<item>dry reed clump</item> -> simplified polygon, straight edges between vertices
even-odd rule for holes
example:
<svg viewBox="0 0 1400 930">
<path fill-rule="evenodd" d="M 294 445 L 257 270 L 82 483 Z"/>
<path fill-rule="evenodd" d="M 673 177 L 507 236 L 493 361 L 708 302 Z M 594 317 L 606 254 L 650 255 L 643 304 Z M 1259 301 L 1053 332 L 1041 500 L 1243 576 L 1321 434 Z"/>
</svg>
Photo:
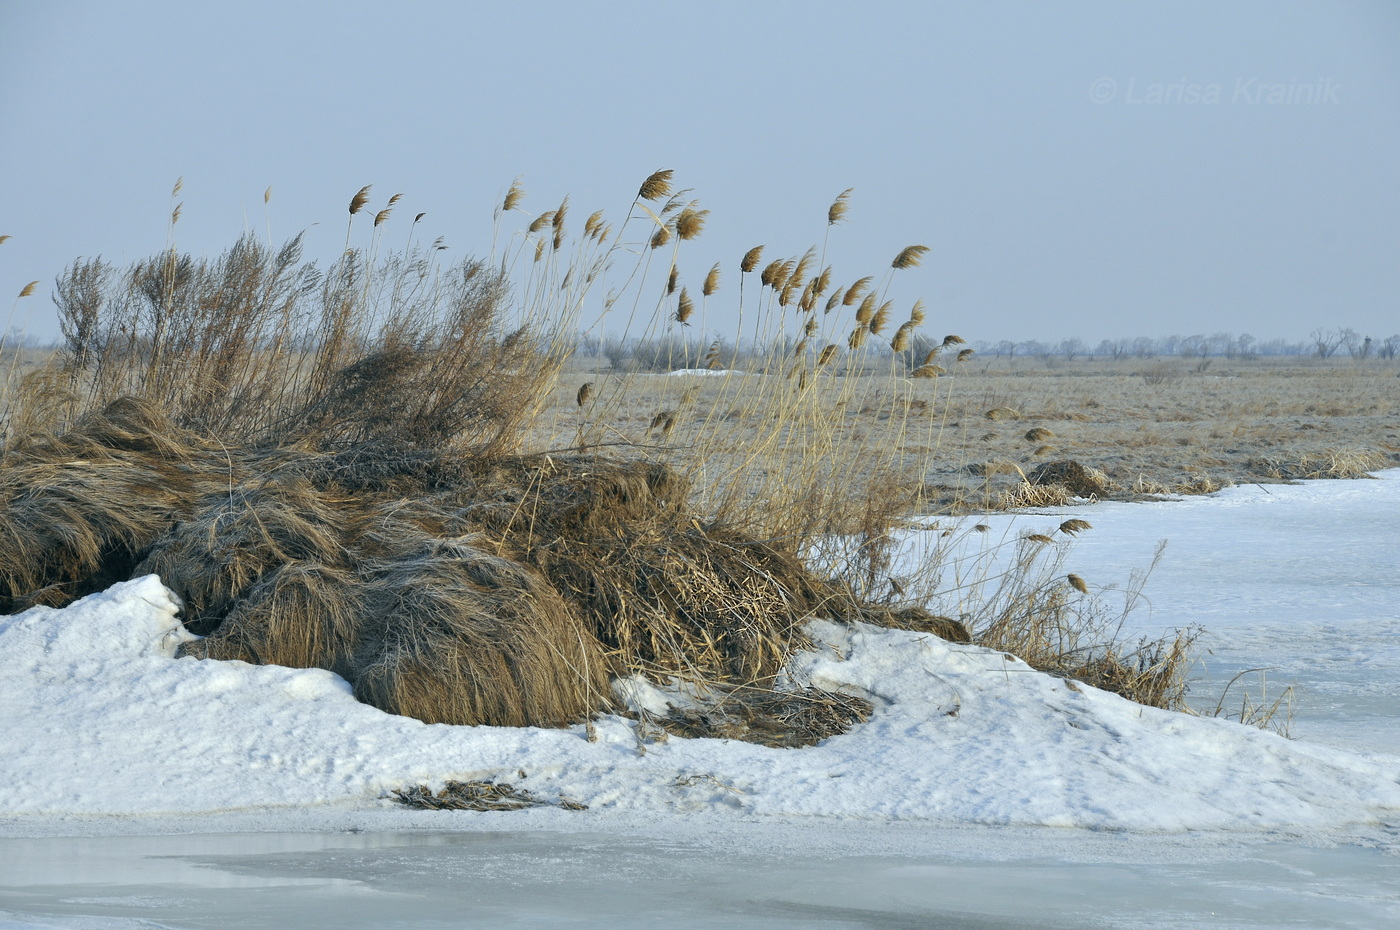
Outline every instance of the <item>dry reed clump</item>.
<svg viewBox="0 0 1400 930">
<path fill-rule="evenodd" d="M 367 617 L 360 627 L 353 682 L 356 696 L 365 703 L 430 722 L 552 726 L 569 725 L 607 706 L 607 672 L 598 643 L 577 616 L 537 572 L 519 563 L 491 554 L 467 540 L 424 540 L 370 568 L 364 595 Z"/>
<path fill-rule="evenodd" d="M 508 725 L 564 725 L 610 707 L 608 677 L 639 672 L 738 685 L 771 682 L 802 638 L 798 627 L 823 598 L 835 599 L 796 557 L 715 523 L 703 524 L 688 509 L 686 483 L 667 466 L 579 455 L 465 459 L 381 444 L 333 453 L 214 446 L 168 424 L 141 402 L 124 401 L 84 419 L 74 433 L 25 444 L 0 460 L 0 523 L 17 544 L 5 552 L 5 595 L 13 604 L 66 603 L 103 582 L 155 572 L 185 603 L 188 627 L 205 637 L 183 647 L 183 655 L 327 669 L 345 677 L 365 703 L 430 722 Z"/>
<path fill-rule="evenodd" d="M 1061 485 L 1077 498 L 1097 498 L 1106 496 L 1111 489 L 1111 483 L 1108 478 L 1102 471 L 1070 460 L 1043 463 L 1034 467 L 1027 476 L 1027 483 L 1034 485 Z"/>
<path fill-rule="evenodd" d="M 1307 453 L 1272 455 L 1252 459 L 1249 464 L 1252 469 L 1266 477 L 1278 480 L 1342 479 L 1371 478 L 1370 472 L 1388 467 L 1392 464 L 1382 452 L 1371 450 L 1342 449 L 1330 450 L 1320 453 Z"/>
<path fill-rule="evenodd" d="M 58 606 L 127 577 L 139 554 L 190 509 L 195 489 L 193 458 L 201 447 L 191 436 L 163 428 L 155 414 L 139 403 L 123 401 L 81 418 L 72 430 L 60 435 L 32 434 L 0 451 L 0 592 L 0 612 L 13 612 L 35 604 Z"/>
<path fill-rule="evenodd" d="M 1028 481 L 1024 481 L 1014 487 L 1000 492 L 994 504 L 995 509 L 1004 511 L 1031 508 L 1064 506 L 1070 504 L 1075 496 L 1065 485 L 1056 483 L 1044 484 L 1033 484 Z"/>
<path fill-rule="evenodd" d="M 613 672 L 744 682 L 770 681 L 802 638 L 798 627 L 816 604 L 817 581 L 795 555 L 756 541 L 722 524 L 704 523 L 686 508 L 689 487 L 674 470 L 658 464 L 602 460 L 586 456 L 543 456 L 502 461 L 485 470 L 469 489 L 444 498 L 458 504 L 462 529 L 479 532 L 510 557 L 537 568 L 588 623 L 606 650 Z"/>
<path fill-rule="evenodd" d="M 185 646 L 186 655 L 325 668 L 347 677 L 359 698 L 390 712 L 459 724 L 569 724 L 610 707 L 608 677 L 633 674 L 704 682 L 720 699 L 683 726 L 777 741 L 839 730 L 866 713 L 854 699 L 779 689 L 780 673 L 813 614 L 914 629 L 965 642 L 988 632 L 920 607 L 925 590 L 906 595 L 889 575 L 891 529 L 923 492 L 919 479 L 937 448 L 941 419 L 928 410 L 949 382 L 918 375 L 955 373 L 971 349 L 937 366 L 934 357 L 963 339 L 923 340 L 921 302 L 892 334 L 889 275 L 917 266 L 927 247 L 908 246 L 885 273 L 833 289 L 824 249 L 769 263 L 757 282 L 762 309 L 743 370 L 738 342 L 681 339 L 679 331 L 720 286 L 713 268 L 695 301 L 680 284 L 679 249 L 702 232 L 706 214 L 660 170 L 647 179 L 618 231 L 591 215 L 574 260 L 564 246 L 567 204 L 537 215 L 497 262 L 437 266 L 436 248 L 386 256 L 347 247 L 357 214 L 385 224 L 398 195 L 375 213 L 366 186 L 351 201 L 346 253 L 324 270 L 301 261 L 299 239 L 275 251 L 247 236 L 214 262 L 167 252 L 120 272 L 99 261 L 75 263 L 57 285 L 64 351 L 0 417 L 0 533 L 17 542 L 0 553 L 0 605 L 59 604 L 136 571 L 155 571 L 185 601 L 190 627 L 206 638 Z M 667 362 L 731 368 L 707 411 L 683 397 L 666 397 L 631 426 L 616 417 L 629 387 L 623 376 L 573 391 L 565 427 L 542 418 L 560 366 L 579 337 L 578 312 L 611 260 L 636 253 L 637 306 L 654 255 L 666 289 L 644 334 L 624 334 L 620 344 L 655 345 Z M 860 536 L 860 557 L 817 572 L 814 554 L 834 532 Z M 1069 617 L 1043 590 L 1023 586 L 1021 611 Z M 865 374 L 889 361 L 889 386 L 864 394 Z M 1084 652 L 1071 627 L 1061 650 L 1103 662 L 1104 650 Z M 753 438 L 735 440 L 728 409 L 754 423 Z M 740 263 L 740 318 L 745 277 L 758 268 L 759 246 Z M 518 209 L 524 192 L 513 184 L 500 212 Z M 993 405 L 989 419 L 1020 419 L 1015 409 Z M 1039 485 L 1073 487 L 1074 475 Z M 845 213 L 842 194 L 827 227 Z"/>
</svg>

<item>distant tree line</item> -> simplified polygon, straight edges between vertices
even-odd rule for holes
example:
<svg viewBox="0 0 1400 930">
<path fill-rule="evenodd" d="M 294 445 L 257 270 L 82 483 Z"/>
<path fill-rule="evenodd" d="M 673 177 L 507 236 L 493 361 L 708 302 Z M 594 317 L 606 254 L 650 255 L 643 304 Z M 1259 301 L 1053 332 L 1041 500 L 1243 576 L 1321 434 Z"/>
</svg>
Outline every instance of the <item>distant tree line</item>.
<svg viewBox="0 0 1400 930">
<path fill-rule="evenodd" d="M 1278 338 L 1262 341 L 1247 333 L 1238 334 L 1224 333 L 1104 339 L 1094 348 L 1079 338 L 1062 339 L 1058 342 L 1001 340 L 997 342 L 973 342 L 978 354 L 1009 358 L 1018 357 L 1071 361 L 1083 357 L 1117 359 L 1177 357 L 1198 359 L 1221 357 L 1233 360 L 1261 357 L 1305 357 L 1330 358 L 1342 352 L 1358 362 L 1373 358 L 1392 360 L 1400 356 L 1400 333 L 1377 339 L 1348 327 L 1333 329 L 1316 328 L 1306 340 L 1292 342 Z"/>
</svg>

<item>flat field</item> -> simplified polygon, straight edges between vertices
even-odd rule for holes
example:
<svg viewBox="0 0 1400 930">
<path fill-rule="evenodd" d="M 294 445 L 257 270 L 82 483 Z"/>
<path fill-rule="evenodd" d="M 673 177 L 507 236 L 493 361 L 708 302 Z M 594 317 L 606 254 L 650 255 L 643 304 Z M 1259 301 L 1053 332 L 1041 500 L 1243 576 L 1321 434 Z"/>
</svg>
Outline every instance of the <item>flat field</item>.
<svg viewBox="0 0 1400 930">
<path fill-rule="evenodd" d="M 887 368 L 856 375 L 826 371 L 808 389 L 826 393 L 821 401 L 837 430 L 863 448 L 902 443 L 904 476 L 922 484 L 921 510 L 931 511 L 996 509 L 1034 498 L 1010 497 L 1043 464 L 1072 461 L 1102 474 L 1099 499 L 1138 499 L 1152 495 L 1206 493 L 1231 484 L 1270 483 L 1303 478 L 1347 477 L 1400 464 L 1400 367 L 1392 362 L 1305 359 L 1197 360 L 1079 360 L 1048 365 L 1038 360 L 973 358 L 936 379 L 892 379 Z M 534 442 L 541 448 L 568 448 L 577 438 L 577 426 L 588 418 L 606 442 L 650 456 L 685 461 L 688 450 L 701 443 L 710 466 L 723 459 L 727 441 L 736 454 L 751 449 L 754 430 L 775 428 L 771 416 L 758 416 L 750 398 L 780 396 L 770 382 L 783 376 L 748 373 L 721 375 L 616 374 L 602 360 L 576 359 L 561 383 Z M 586 410 L 577 404 L 578 391 L 585 382 L 593 385 Z"/>
</svg>

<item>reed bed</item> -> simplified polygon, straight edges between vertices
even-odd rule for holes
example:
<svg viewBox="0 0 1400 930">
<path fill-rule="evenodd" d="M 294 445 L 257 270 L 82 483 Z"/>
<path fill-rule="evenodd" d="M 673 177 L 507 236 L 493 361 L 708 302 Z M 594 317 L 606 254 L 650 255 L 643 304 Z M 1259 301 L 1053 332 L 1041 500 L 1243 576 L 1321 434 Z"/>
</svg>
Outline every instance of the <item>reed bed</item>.
<svg viewBox="0 0 1400 930">
<path fill-rule="evenodd" d="M 1031 584 L 1028 561 L 1000 593 L 954 619 L 932 611 L 938 567 L 892 576 L 893 531 L 930 503 L 923 477 L 939 454 L 953 378 L 972 356 L 960 336 L 925 337 L 923 302 L 898 312 L 889 294 L 892 277 L 920 264 L 926 247 L 904 247 L 881 273 L 839 282 L 823 245 L 787 258 L 749 249 L 737 266 L 738 334 L 698 341 L 687 335 L 730 273 L 712 265 L 694 294 L 681 280 L 682 247 L 702 234 L 707 212 L 663 170 L 647 178 L 616 229 L 596 212 L 571 234 L 568 201 L 530 217 L 491 260 L 440 265 L 436 247 L 381 255 L 376 232 L 368 249 L 351 248 L 357 215 L 387 223 L 399 196 L 374 213 L 366 187 L 350 200 L 346 252 L 324 269 L 302 258 L 299 238 L 275 250 L 247 236 L 213 261 L 169 251 L 121 270 L 98 260 L 75 262 L 55 287 L 64 344 L 52 363 L 10 379 L 0 433 L 0 611 L 63 604 L 121 578 L 154 571 L 183 599 L 186 625 L 203 638 L 183 646 L 185 656 L 324 668 L 346 677 L 362 702 L 434 723 L 564 726 L 616 708 L 610 680 L 633 675 L 701 683 L 714 702 L 664 724 L 679 733 L 731 735 L 785 746 L 809 743 L 865 719 L 859 698 L 784 691 L 780 674 L 811 616 L 878 623 L 1020 652 L 1035 666 L 1075 675 L 1160 707 L 1179 704 L 1182 641 L 1124 650 L 1057 585 Z M 621 324 L 622 338 L 689 374 L 608 373 L 567 388 L 569 404 L 553 404 L 565 364 L 590 331 L 589 316 Z M 1028 486 L 1081 492 L 1092 471 L 1061 461 L 1024 475 Z M 498 230 L 524 208 L 525 192 L 513 184 L 497 211 Z M 830 206 L 826 234 L 846 217 L 850 191 Z M 647 408 L 629 415 L 645 377 Z M 991 421 L 1019 417 L 1008 407 L 990 408 Z M 1053 435 L 1035 427 L 1025 442 Z"/>
</svg>

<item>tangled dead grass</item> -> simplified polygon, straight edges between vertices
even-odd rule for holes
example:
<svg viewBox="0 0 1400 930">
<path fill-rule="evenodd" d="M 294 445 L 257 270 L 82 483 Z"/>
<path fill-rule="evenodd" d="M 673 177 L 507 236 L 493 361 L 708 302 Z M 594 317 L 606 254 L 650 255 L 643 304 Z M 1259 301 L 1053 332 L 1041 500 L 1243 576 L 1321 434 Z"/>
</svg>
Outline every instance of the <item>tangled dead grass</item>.
<svg viewBox="0 0 1400 930">
<path fill-rule="evenodd" d="M 1369 472 L 1389 467 L 1391 463 L 1384 454 L 1376 450 L 1348 449 L 1330 449 L 1320 453 L 1309 453 L 1279 454 L 1257 457 L 1250 462 L 1252 468 L 1263 476 L 1278 480 L 1340 479 L 1370 478 Z"/>
<path fill-rule="evenodd" d="M 16 542 L 0 563 L 0 609 L 63 604 L 117 577 L 156 572 L 185 604 L 188 628 L 205 637 L 184 646 L 184 655 L 328 669 L 344 676 L 365 703 L 430 722 L 563 725 L 608 708 L 610 677 L 639 673 L 745 685 L 770 684 L 801 639 L 800 625 L 815 610 L 860 617 L 863 608 L 842 587 L 818 579 L 796 556 L 689 513 L 685 483 L 666 466 L 577 455 L 435 460 L 417 450 L 359 448 L 354 455 L 217 446 L 167 424 L 149 405 L 123 399 L 53 441 L 8 451 L 0 462 L 0 532 Z"/>
<path fill-rule="evenodd" d="M 540 798 L 528 790 L 506 783 L 448 780 L 442 789 L 434 793 L 427 785 L 419 785 L 404 789 L 394 789 L 392 793 L 398 803 L 414 809 L 435 810 L 511 811 L 540 806 L 555 806 L 568 810 L 586 810 L 588 806 L 566 797 L 551 801 Z"/>
</svg>

